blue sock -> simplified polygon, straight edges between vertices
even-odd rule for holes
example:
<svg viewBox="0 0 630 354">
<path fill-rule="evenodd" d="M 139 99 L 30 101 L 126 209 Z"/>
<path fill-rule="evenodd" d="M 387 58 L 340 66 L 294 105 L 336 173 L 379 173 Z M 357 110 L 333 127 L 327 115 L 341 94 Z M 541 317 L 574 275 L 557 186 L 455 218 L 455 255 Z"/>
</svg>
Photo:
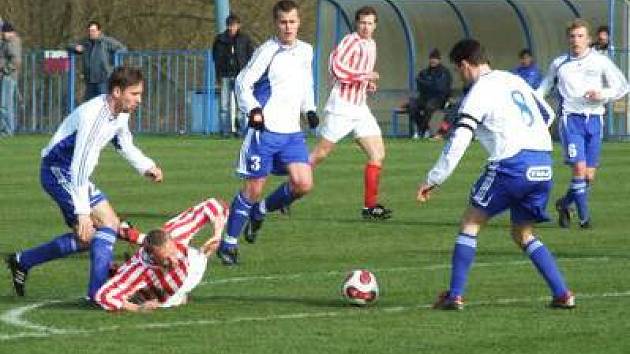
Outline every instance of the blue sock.
<svg viewBox="0 0 630 354">
<path fill-rule="evenodd" d="M 90 276 L 88 288 L 88 295 L 90 299 L 93 299 L 96 293 L 103 284 L 107 281 L 109 270 L 113 257 L 113 246 L 116 240 L 116 231 L 107 227 L 101 227 L 96 230 L 90 244 Z"/>
<path fill-rule="evenodd" d="M 280 208 L 288 206 L 292 203 L 297 199 L 291 192 L 289 184 L 286 182 L 281 184 L 278 188 L 265 199 L 258 211 L 262 214 L 268 212 L 272 212 L 280 209 Z"/>
<path fill-rule="evenodd" d="M 248 222 L 253 204 L 240 192 L 234 198 L 231 205 L 226 230 L 227 235 L 224 238 L 222 244 L 236 245 L 239 237 L 245 224 Z"/>
<path fill-rule="evenodd" d="M 542 242 L 535 238 L 527 244 L 525 248 L 525 251 L 539 272 L 544 278 L 552 292 L 554 297 L 558 297 L 564 295 L 568 290 L 562 275 L 557 266 L 553 256 Z"/>
<path fill-rule="evenodd" d="M 56 259 L 65 257 L 81 250 L 77 241 L 76 240 L 74 233 L 66 233 L 48 242 L 27 250 L 23 251 L 18 254 L 18 262 L 23 269 L 28 271 L 31 267 Z"/>
<path fill-rule="evenodd" d="M 584 177 L 573 177 L 571 183 L 570 188 L 570 192 L 572 196 L 573 201 L 575 201 L 577 208 L 578 216 L 581 222 L 585 222 L 589 220 L 588 195 L 588 185 Z"/>
<path fill-rule="evenodd" d="M 476 236 L 469 235 L 464 233 L 460 233 L 457 238 L 452 257 L 452 269 L 450 286 L 449 291 L 449 295 L 452 297 L 460 295 L 463 295 L 466 282 L 467 282 L 468 273 L 471 267 L 475 257 L 477 240 Z"/>
</svg>

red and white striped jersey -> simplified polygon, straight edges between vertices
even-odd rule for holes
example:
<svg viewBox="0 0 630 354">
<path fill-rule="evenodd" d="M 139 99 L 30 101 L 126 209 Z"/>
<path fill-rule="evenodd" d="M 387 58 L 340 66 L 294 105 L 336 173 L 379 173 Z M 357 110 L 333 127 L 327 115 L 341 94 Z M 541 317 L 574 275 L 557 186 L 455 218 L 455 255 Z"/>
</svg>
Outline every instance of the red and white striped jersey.
<svg viewBox="0 0 630 354">
<path fill-rule="evenodd" d="M 219 218 L 226 219 L 229 209 L 225 203 L 214 198 L 210 198 L 181 213 L 164 224 L 162 229 L 168 233 L 175 242 L 177 250 L 177 262 L 172 268 L 168 269 L 156 263 L 148 251 L 143 246 L 126 262 L 117 270 L 116 274 L 101 287 L 95 296 L 95 301 L 105 309 L 110 311 L 122 309 L 124 302 L 139 291 L 143 291 L 155 295 L 160 303 L 163 303 L 181 287 L 188 274 L 189 267 L 188 254 L 189 243 L 198 231 L 209 222 L 214 223 Z"/>
<path fill-rule="evenodd" d="M 357 106 L 362 106 L 366 104 L 368 80 L 366 76 L 374 70 L 376 59 L 376 45 L 373 39 L 363 39 L 355 32 L 345 36 L 339 44 L 332 52 L 329 59 L 329 71 L 333 79 L 333 87 L 326 106 L 326 111 L 337 114 L 342 114 L 356 112 Z"/>
</svg>

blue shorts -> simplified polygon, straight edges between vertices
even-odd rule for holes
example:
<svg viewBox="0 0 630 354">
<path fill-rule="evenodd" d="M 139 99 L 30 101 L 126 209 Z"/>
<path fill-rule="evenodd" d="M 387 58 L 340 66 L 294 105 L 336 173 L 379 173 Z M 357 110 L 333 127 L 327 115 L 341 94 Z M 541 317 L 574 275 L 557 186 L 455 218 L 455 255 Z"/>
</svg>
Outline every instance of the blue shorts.
<svg viewBox="0 0 630 354">
<path fill-rule="evenodd" d="M 549 195 L 553 185 L 552 176 L 552 160 L 549 152 L 531 151 L 521 151 L 520 153 L 508 159 L 488 164 L 485 171 L 472 188 L 470 199 L 471 205 L 485 212 L 488 217 L 492 217 L 508 209 L 511 213 L 511 220 L 513 224 L 521 224 L 533 222 L 543 222 L 549 220 L 546 210 Z"/>
<path fill-rule="evenodd" d="M 240 177 L 249 179 L 254 178 L 259 178 L 267 176 L 271 173 L 275 175 L 287 175 L 286 166 L 291 163 L 308 163 L 309 159 L 309 154 L 305 134 L 302 132 L 283 134 L 266 131 L 258 131 L 250 128 L 247 132 L 241 148 L 240 154 L 237 163 L 237 173 Z"/>
<path fill-rule="evenodd" d="M 70 193 L 68 192 L 71 178 L 70 171 L 64 168 L 42 164 L 40 170 L 40 182 L 45 191 L 49 194 L 59 207 L 66 223 L 69 227 L 73 227 L 77 223 L 77 218 L 75 211 L 74 204 Z M 99 203 L 107 200 L 106 196 L 89 181 L 89 199 L 90 207 L 93 207 Z"/>
<path fill-rule="evenodd" d="M 588 115 L 571 113 L 564 117 L 560 120 L 559 129 L 559 133 L 563 148 L 565 161 L 568 164 L 572 165 L 578 162 L 586 162 L 587 167 L 598 167 L 603 133 L 602 115 Z"/>
</svg>

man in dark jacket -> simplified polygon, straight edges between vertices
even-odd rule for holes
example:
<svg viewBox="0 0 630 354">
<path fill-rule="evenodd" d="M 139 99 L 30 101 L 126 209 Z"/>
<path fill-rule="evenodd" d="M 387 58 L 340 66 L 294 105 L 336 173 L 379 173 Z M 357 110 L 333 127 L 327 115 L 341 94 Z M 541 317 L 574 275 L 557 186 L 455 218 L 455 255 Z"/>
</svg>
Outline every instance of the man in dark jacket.
<svg viewBox="0 0 630 354">
<path fill-rule="evenodd" d="M 90 21 L 86 28 L 88 32 L 88 37 L 76 43 L 70 45 L 68 49 L 71 52 L 82 55 L 83 72 L 83 76 L 85 83 L 85 92 L 83 101 L 87 101 L 94 97 L 108 92 L 107 84 L 109 77 L 113 70 L 113 66 L 114 54 L 118 51 L 123 51 L 127 49 L 122 43 L 117 40 L 102 33 L 101 26 L 97 21 Z"/>
<path fill-rule="evenodd" d="M 528 49 L 524 49 L 519 52 L 519 66 L 512 70 L 512 74 L 513 73 L 519 76 L 529 84 L 533 89 L 537 89 L 542 81 L 543 77 L 540 71 L 533 58 L 532 52 Z"/>
<path fill-rule="evenodd" d="M 227 29 L 216 36 L 213 46 L 213 57 L 215 64 L 215 68 L 217 81 L 221 86 L 221 102 L 220 123 L 222 134 L 236 133 L 238 131 L 236 115 L 236 108 L 234 92 L 234 82 L 236 77 L 243 67 L 247 64 L 255 49 L 252 40 L 245 34 L 240 31 L 241 20 L 234 14 L 230 14 L 226 20 Z"/>
<path fill-rule="evenodd" d="M 418 97 L 410 99 L 409 110 L 410 118 L 416 125 L 416 130 L 413 134 L 414 138 L 428 137 L 429 133 L 429 123 L 434 112 L 444 107 L 451 93 L 452 78 L 448 69 L 441 64 L 441 56 L 438 49 L 434 49 L 430 52 L 429 59 L 429 66 L 419 72 L 416 78 Z"/>
</svg>

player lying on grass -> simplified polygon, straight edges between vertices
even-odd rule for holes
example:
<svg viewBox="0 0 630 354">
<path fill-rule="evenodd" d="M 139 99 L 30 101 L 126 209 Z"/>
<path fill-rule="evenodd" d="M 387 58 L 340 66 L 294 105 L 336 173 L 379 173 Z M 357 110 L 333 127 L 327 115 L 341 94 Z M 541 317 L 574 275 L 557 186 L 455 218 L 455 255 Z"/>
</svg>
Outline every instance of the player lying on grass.
<svg viewBox="0 0 630 354">
<path fill-rule="evenodd" d="M 99 289 L 94 298 L 95 302 L 107 311 L 125 310 L 133 312 L 150 310 L 160 307 L 178 306 L 186 303 L 188 295 L 200 282 L 206 269 L 207 259 L 218 247 L 229 211 L 224 202 L 211 198 L 183 212 L 165 223 L 161 229 L 152 230 L 145 235 L 132 227 L 123 227 L 120 231 L 121 237 L 142 245 L 134 255 L 116 270 L 115 274 Z M 212 236 L 198 249 L 191 246 L 189 241 L 208 223 L 212 223 L 214 228 Z"/>
</svg>

